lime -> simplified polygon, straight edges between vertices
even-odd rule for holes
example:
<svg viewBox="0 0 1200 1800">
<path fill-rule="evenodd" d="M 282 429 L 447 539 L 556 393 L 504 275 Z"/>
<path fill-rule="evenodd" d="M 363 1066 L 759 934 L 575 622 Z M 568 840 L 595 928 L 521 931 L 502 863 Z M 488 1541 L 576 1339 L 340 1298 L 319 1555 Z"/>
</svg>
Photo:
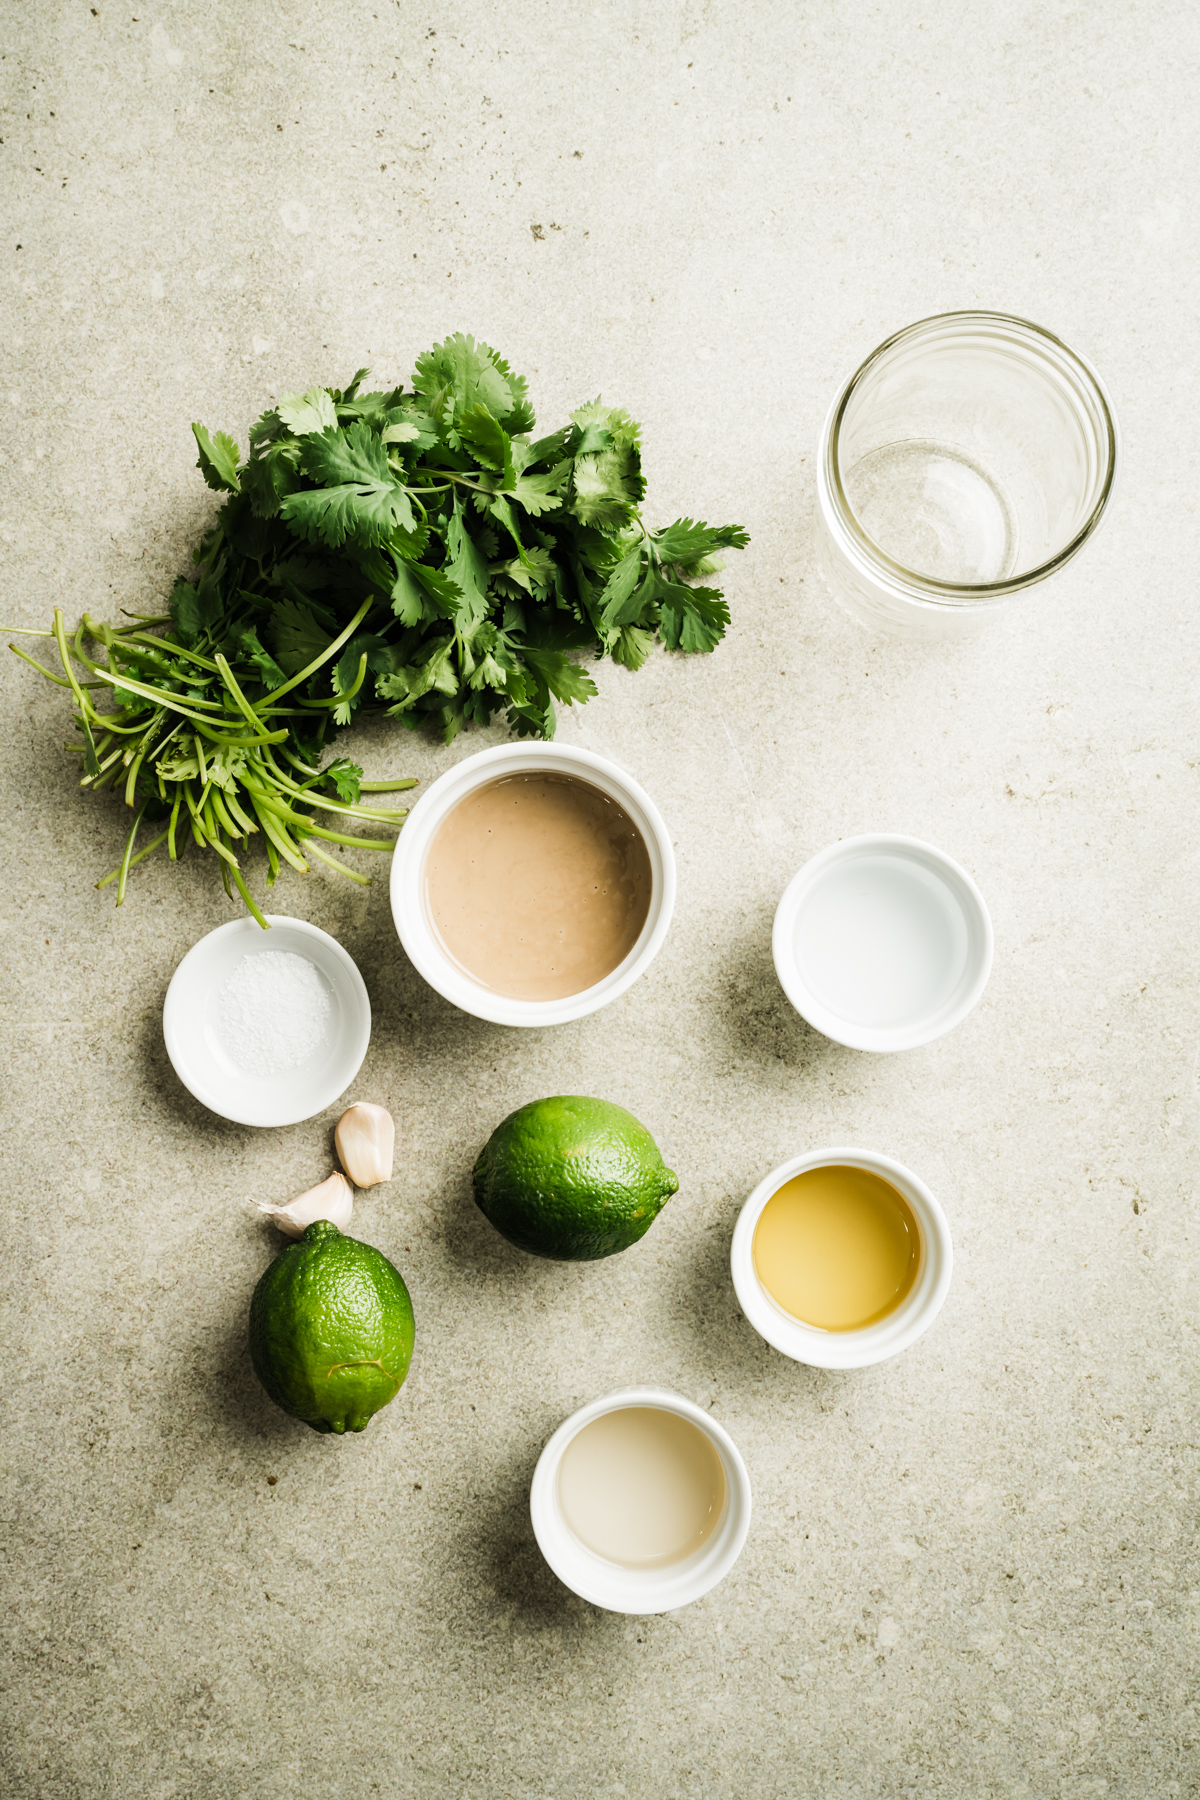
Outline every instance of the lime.
<svg viewBox="0 0 1200 1800">
<path fill-rule="evenodd" d="M 646 1128 L 625 1109 L 593 1097 L 559 1096 L 532 1102 L 512 1113 L 496 1128 L 474 1166 L 475 1201 L 491 1223 L 516 1247 L 535 1255 L 562 1260 L 594 1260 L 625 1249 L 642 1237 L 679 1184 Z"/>
<path fill-rule="evenodd" d="M 373 1247 L 344 1235 L 331 1222 L 320 1220 L 309 1225 L 300 1240 L 283 1249 L 257 1283 L 250 1310 L 250 1349 L 254 1370 L 270 1398 L 283 1410 L 321 1432 L 360 1431 L 399 1391 L 409 1370 L 414 1340 L 413 1310 L 405 1282 L 390 1261 Z"/>
</svg>

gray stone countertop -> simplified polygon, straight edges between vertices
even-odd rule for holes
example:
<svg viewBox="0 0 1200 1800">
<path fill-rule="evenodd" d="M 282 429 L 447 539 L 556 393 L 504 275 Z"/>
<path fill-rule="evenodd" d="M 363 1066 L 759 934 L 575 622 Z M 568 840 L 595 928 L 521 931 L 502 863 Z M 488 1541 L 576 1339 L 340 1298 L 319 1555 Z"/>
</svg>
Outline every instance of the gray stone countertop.
<svg viewBox="0 0 1200 1800">
<path fill-rule="evenodd" d="M 273 904 L 333 931 L 363 968 L 376 1022 L 358 1093 L 389 1105 L 400 1127 L 397 1179 L 360 1200 L 355 1227 L 401 1266 L 420 1332 L 409 1384 L 360 1439 L 321 1439 L 265 1401 L 245 1352 L 247 1300 L 275 1245 L 248 1198 L 286 1199 L 327 1172 L 333 1118 L 262 1133 L 221 1123 L 180 1088 L 160 1039 L 164 989 L 185 948 L 232 913 L 210 868 L 144 864 L 121 911 L 92 886 L 118 860 L 122 808 L 76 789 L 63 694 L 5 656 L 1 931 L 5 1172 L 5 1796 L 17 1800 L 524 1800 L 609 1795 L 648 1800 L 1149 1800 L 1200 1793 L 1197 1387 L 1197 425 L 1197 14 L 1167 0 L 1126 7 L 669 0 L 657 7 L 394 0 L 62 2 L 9 11 L 3 83 L 2 621 L 157 608 L 215 503 L 193 467 L 192 418 L 238 436 L 274 397 L 369 365 L 391 379 L 448 331 L 476 332 L 523 370 L 546 429 L 598 391 L 643 421 L 650 516 L 743 520 L 754 541 L 726 570 L 734 627 L 711 658 L 657 655 L 637 677 L 603 664 L 598 699 L 561 717 L 560 736 L 617 758 L 655 795 L 678 842 L 680 904 L 655 967 L 611 1010 L 553 1032 L 516 1034 L 458 1014 L 420 981 L 397 947 L 383 883 L 361 891 L 322 872 L 280 880 Z M 984 638 L 946 647 L 874 642 L 833 605 L 813 561 L 813 460 L 835 386 L 891 330 L 958 305 L 1033 317 L 1093 358 L 1112 388 L 1125 436 L 1123 489 L 1095 545 Z M 541 1443 L 578 1402 L 630 1381 L 664 1383 L 713 1408 L 745 1454 L 757 1503 L 746 1553 L 721 1588 L 677 1615 L 629 1620 L 574 1600 L 543 1565 L 528 1524 L 527 1487 Z M 785 1361 L 740 1319 L 727 1272 L 734 1216 L 759 1177 L 796 1150 L 840 1141 L 885 1149 L 925 1176 L 956 1238 L 956 1278 L 937 1326 L 894 1364 L 837 1378 Z M 812 1033 L 785 1002 L 770 965 L 770 918 L 786 880 L 821 845 L 872 828 L 933 840 L 970 869 L 992 906 L 998 953 L 983 1003 L 950 1037 L 894 1058 L 850 1053 Z M 597 1266 L 541 1265 L 507 1248 L 471 1205 L 468 1170 L 487 1133 L 514 1106 L 553 1091 L 602 1094 L 639 1114 L 681 1176 L 681 1191 L 639 1248 Z M 471 733 L 447 749 L 380 723 L 355 735 L 368 770 L 430 777 L 503 733 Z"/>
</svg>

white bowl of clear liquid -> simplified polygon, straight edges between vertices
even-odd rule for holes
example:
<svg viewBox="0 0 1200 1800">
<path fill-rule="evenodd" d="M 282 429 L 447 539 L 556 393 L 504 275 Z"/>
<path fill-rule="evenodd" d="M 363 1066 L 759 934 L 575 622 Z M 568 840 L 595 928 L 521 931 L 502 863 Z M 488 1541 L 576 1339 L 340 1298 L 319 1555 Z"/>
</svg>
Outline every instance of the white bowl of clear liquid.
<svg viewBox="0 0 1200 1800">
<path fill-rule="evenodd" d="M 850 1048 L 874 1052 L 893 1052 L 919 1047 L 945 1034 L 965 1018 L 982 994 L 991 969 L 994 943 L 990 915 L 977 885 L 959 864 L 931 844 L 896 834 L 870 834 L 842 840 L 815 855 L 795 876 L 780 899 L 773 927 L 773 958 L 782 987 L 796 1010 L 822 1034 Z"/>
<path fill-rule="evenodd" d="M 859 621 L 885 634 L 931 639 L 973 632 L 1013 598 L 1056 574 L 1095 533 L 1111 502 L 1119 464 L 1119 438 L 1113 407 L 1101 379 L 1087 361 L 1050 332 L 1025 320 L 997 313 L 957 312 L 919 321 L 879 345 L 847 381 L 828 412 L 820 447 L 817 482 L 818 549 L 824 572 L 835 597 Z"/>
</svg>

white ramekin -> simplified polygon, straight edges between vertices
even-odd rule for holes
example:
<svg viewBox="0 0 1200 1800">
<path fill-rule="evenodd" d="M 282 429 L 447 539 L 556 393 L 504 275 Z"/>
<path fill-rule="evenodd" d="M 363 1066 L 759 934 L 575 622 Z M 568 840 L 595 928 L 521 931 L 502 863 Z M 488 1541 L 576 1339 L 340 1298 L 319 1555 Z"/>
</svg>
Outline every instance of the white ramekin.
<svg viewBox="0 0 1200 1800">
<path fill-rule="evenodd" d="M 406 953 L 424 979 L 455 1006 L 479 1018 L 510 1026 L 539 1027 L 568 1022 L 596 1011 L 624 993 L 651 963 L 667 934 L 675 899 L 675 864 L 671 841 L 662 817 L 644 790 L 613 763 L 580 748 L 551 744 L 507 744 L 470 756 L 440 777 L 412 807 L 392 858 L 391 901 L 396 928 Z M 449 812 L 472 791 L 494 779 L 526 772 L 563 774 L 585 780 L 619 802 L 643 836 L 650 861 L 652 880 L 649 912 L 636 944 L 618 967 L 602 981 L 574 995 L 547 1001 L 522 1000 L 495 993 L 470 977 L 448 956 L 429 919 L 425 896 L 425 864 L 433 838 Z"/>
<path fill-rule="evenodd" d="M 958 863 L 934 846 L 903 835 L 878 833 L 844 839 L 815 854 L 792 879 L 779 902 L 773 926 L 772 949 L 777 975 L 792 1005 L 822 1034 L 848 1047 L 880 1054 L 912 1049 L 937 1039 L 960 1023 L 980 999 L 991 971 L 995 941 L 988 909 L 976 884 Z M 925 937 L 936 946 L 953 973 L 921 982 L 920 953 Z M 871 881 L 872 896 L 853 943 L 846 942 L 846 923 L 864 879 Z M 903 1012 L 887 1008 L 889 978 L 910 968 Z M 818 926 L 809 907 L 832 894 L 833 918 Z M 855 997 L 856 1005 L 832 1003 L 826 996 L 839 991 Z"/>
<path fill-rule="evenodd" d="M 533 1529 L 544 1558 L 560 1580 L 579 1596 L 606 1610 L 633 1615 L 660 1614 L 693 1602 L 715 1587 L 734 1565 L 746 1541 L 751 1517 L 751 1489 L 745 1463 L 728 1433 L 705 1410 L 677 1394 L 657 1387 L 629 1387 L 599 1398 L 570 1416 L 549 1439 L 538 1461 L 531 1486 L 530 1507 Z M 716 1531 L 693 1556 L 679 1563 L 653 1569 L 626 1569 L 586 1549 L 567 1524 L 560 1506 L 558 1480 L 560 1463 L 567 1446 L 580 1431 L 603 1415 L 631 1407 L 656 1407 L 685 1419 L 705 1433 L 721 1460 L 727 1489 L 724 1513 Z"/>
<path fill-rule="evenodd" d="M 183 957 L 168 986 L 163 1015 L 164 1038 L 170 1060 L 181 1081 L 199 1101 L 215 1113 L 234 1122 L 259 1127 L 282 1127 L 316 1116 L 345 1092 L 363 1064 L 370 1038 L 372 1009 L 361 973 L 343 946 L 309 921 L 267 914 L 270 930 L 266 932 L 249 916 L 229 922 L 208 933 Z M 244 956 L 280 951 L 301 956 L 319 970 L 332 1002 L 326 1042 L 302 1067 L 266 1074 L 238 1068 L 224 1050 L 215 1023 L 223 986 Z"/>
<path fill-rule="evenodd" d="M 913 1173 L 892 1158 L 868 1150 L 832 1148 L 795 1156 L 768 1174 L 744 1204 L 734 1231 L 731 1250 L 732 1279 L 744 1315 L 761 1337 L 792 1360 L 835 1371 L 858 1368 L 888 1360 L 916 1341 L 932 1324 L 944 1302 L 951 1281 L 953 1253 L 949 1226 L 937 1198 Z M 759 1218 L 771 1197 L 791 1178 L 814 1168 L 839 1165 L 865 1169 L 891 1183 L 908 1203 L 916 1219 L 921 1239 L 921 1262 L 915 1285 L 899 1307 L 884 1319 L 858 1330 L 830 1332 L 805 1324 L 782 1309 L 761 1284 L 754 1265 L 753 1240 Z"/>
</svg>

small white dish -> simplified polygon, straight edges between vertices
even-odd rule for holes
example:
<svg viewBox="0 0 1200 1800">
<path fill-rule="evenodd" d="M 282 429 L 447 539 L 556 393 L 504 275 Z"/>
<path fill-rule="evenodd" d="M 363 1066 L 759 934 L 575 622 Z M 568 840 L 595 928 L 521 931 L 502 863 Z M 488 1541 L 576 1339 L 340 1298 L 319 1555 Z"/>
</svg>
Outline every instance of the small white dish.
<svg viewBox="0 0 1200 1800">
<path fill-rule="evenodd" d="M 871 1151 L 834 1148 L 798 1155 L 772 1171 L 751 1194 L 739 1215 L 731 1246 L 731 1276 L 743 1314 L 760 1336 L 788 1357 L 807 1365 L 833 1370 L 855 1369 L 886 1361 L 911 1345 L 929 1329 L 944 1303 L 952 1277 L 953 1249 L 949 1226 L 939 1202 L 923 1182 L 897 1160 Z M 758 1221 L 769 1200 L 788 1181 L 810 1169 L 832 1166 L 859 1167 L 879 1176 L 896 1188 L 911 1208 L 920 1232 L 921 1256 L 916 1282 L 898 1308 L 886 1317 L 855 1331 L 829 1331 L 806 1324 L 781 1308 L 760 1281 L 754 1264 L 753 1241 Z"/>
<path fill-rule="evenodd" d="M 870 834 L 842 840 L 815 855 L 795 876 L 780 899 L 773 926 L 772 953 L 780 982 L 793 1006 L 822 1034 L 850 1048 L 882 1053 L 905 1050 L 933 1041 L 959 1024 L 980 998 L 991 970 L 994 940 L 989 914 L 978 888 L 964 869 L 937 848 L 912 838 L 890 834 Z"/>
<path fill-rule="evenodd" d="M 164 1006 L 163 1029 L 168 1054 L 179 1079 L 204 1106 L 232 1122 L 260 1127 L 290 1125 L 322 1112 L 351 1084 L 363 1062 L 370 1039 L 371 1011 L 366 986 L 352 958 L 336 940 L 307 921 L 267 914 L 271 928 L 267 933 L 252 919 L 244 918 L 221 926 L 199 941 L 182 960 L 171 979 Z M 244 956 L 274 951 L 296 954 L 306 959 L 316 970 L 331 1002 L 324 1043 L 299 1066 L 270 1074 L 239 1068 L 224 1047 L 217 1022 L 222 989 Z"/>
<path fill-rule="evenodd" d="M 659 1614 L 690 1603 L 713 1589 L 733 1567 L 746 1541 L 751 1517 L 751 1488 L 744 1462 L 728 1433 L 703 1409 L 677 1394 L 657 1387 L 629 1387 L 599 1398 L 570 1416 L 549 1439 L 538 1461 L 531 1486 L 530 1509 L 534 1532 L 543 1556 L 558 1578 L 577 1595 L 604 1609 L 631 1615 Z M 559 1467 L 566 1448 L 579 1432 L 603 1415 L 630 1407 L 656 1407 L 684 1418 L 706 1435 L 722 1462 L 726 1491 L 725 1510 L 715 1531 L 694 1555 L 683 1561 L 656 1568 L 628 1568 L 605 1559 L 585 1546 L 566 1523 L 559 1498 Z"/>
<path fill-rule="evenodd" d="M 465 1012 L 482 1019 L 511 1026 L 540 1027 L 572 1021 L 600 1009 L 624 993 L 652 962 L 666 936 L 675 900 L 675 863 L 670 836 L 659 812 L 644 790 L 616 765 L 588 751 L 569 746 L 533 743 L 502 745 L 470 756 L 435 781 L 411 809 L 392 856 L 390 899 L 398 935 L 412 963 L 429 985 Z M 527 771 L 570 775 L 588 782 L 618 802 L 642 834 L 651 865 L 651 897 L 648 915 L 637 941 L 623 961 L 602 981 L 578 993 L 553 1000 L 524 1000 L 497 993 L 472 978 L 446 951 L 429 918 L 425 892 L 425 863 L 432 841 L 449 812 L 473 790 L 496 779 Z"/>
</svg>

